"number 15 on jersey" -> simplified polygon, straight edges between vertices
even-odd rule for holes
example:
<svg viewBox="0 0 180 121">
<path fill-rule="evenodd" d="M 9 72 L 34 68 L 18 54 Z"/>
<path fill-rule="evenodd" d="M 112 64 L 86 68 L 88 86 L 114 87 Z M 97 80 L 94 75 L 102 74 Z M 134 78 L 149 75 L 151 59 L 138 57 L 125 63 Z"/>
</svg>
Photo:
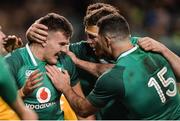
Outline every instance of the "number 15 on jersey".
<svg viewBox="0 0 180 121">
<path fill-rule="evenodd" d="M 168 95 L 166 96 L 172 97 L 176 95 L 177 91 L 176 87 L 176 83 L 175 81 L 172 77 L 168 77 L 166 80 L 164 77 L 164 75 L 167 71 L 167 67 L 163 67 L 157 74 L 158 79 L 159 79 L 163 86 L 163 87 L 160 86 L 155 78 L 153 77 L 150 78 L 148 83 L 148 87 L 154 87 L 156 90 L 160 98 L 162 103 L 165 103 L 166 101 L 166 99 L 165 95 Z M 173 85 L 173 90 L 171 90 L 167 87 L 171 84 Z M 162 88 L 166 88 L 166 92 L 165 90 L 163 93 Z"/>
</svg>

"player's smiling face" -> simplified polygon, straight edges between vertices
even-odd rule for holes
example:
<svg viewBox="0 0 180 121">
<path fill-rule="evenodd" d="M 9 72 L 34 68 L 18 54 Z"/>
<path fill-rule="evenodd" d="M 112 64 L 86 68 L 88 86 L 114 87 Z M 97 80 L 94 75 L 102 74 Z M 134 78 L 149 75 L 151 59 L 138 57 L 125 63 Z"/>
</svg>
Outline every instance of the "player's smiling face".
<svg viewBox="0 0 180 121">
<path fill-rule="evenodd" d="M 66 50 L 67 46 L 68 44 L 69 46 L 69 38 L 66 37 L 63 32 L 57 31 L 58 32 L 51 31 L 53 32 L 49 32 L 47 39 L 47 46 L 45 48 L 45 52 L 46 50 L 44 57 L 45 55 L 45 60 L 50 64 L 56 64 L 57 62 L 57 60 L 60 53 L 61 55 L 61 51 L 62 51 Z"/>
</svg>

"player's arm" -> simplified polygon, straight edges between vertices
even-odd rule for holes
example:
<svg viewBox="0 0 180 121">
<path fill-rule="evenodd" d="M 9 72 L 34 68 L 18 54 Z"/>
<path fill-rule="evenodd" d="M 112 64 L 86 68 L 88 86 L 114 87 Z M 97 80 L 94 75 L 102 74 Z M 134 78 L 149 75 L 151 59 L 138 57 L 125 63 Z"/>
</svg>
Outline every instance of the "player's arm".
<svg viewBox="0 0 180 121">
<path fill-rule="evenodd" d="M 119 99 L 124 96 L 124 90 L 122 78 L 123 70 L 124 68 L 118 66 L 110 71 L 110 72 L 105 74 L 99 78 L 95 86 L 95 87 L 90 94 L 86 98 L 79 95 L 74 91 L 70 85 L 70 77 L 67 71 L 66 70 L 62 71 L 60 71 L 57 67 L 53 67 L 53 71 L 49 71 L 47 68 L 47 73 L 50 78 L 57 89 L 63 93 L 73 109 L 78 114 L 83 117 L 86 117 L 94 113 L 100 109 L 98 108 L 104 107 L 107 103 L 113 99 L 116 99 L 116 97 L 119 97 Z M 55 74 L 58 75 L 56 78 L 54 76 Z"/>
<path fill-rule="evenodd" d="M 148 51 L 152 51 L 160 53 L 168 60 L 171 65 L 176 76 L 176 77 L 180 79 L 180 57 L 178 56 L 169 49 L 166 46 L 159 42 L 153 39 L 148 37 L 143 37 L 145 38 L 142 38 L 138 40 L 138 44 L 145 50 Z"/>
<path fill-rule="evenodd" d="M 113 64 L 107 64 L 95 63 L 87 61 L 77 58 L 77 57 L 73 52 L 69 51 L 65 52 L 68 54 L 76 65 L 77 66 L 82 69 L 87 71 L 97 77 L 98 77 L 102 74 L 107 70 L 113 67 L 115 65 Z"/>
<path fill-rule="evenodd" d="M 22 100 L 18 95 L 17 93 L 17 89 L 15 85 L 13 77 L 11 76 L 9 71 L 8 71 L 5 63 L 3 62 L 1 62 L 3 66 L 1 68 L 1 74 L 3 75 L 0 79 L 1 80 L 0 84 L 1 88 L 1 95 L 3 99 L 7 102 L 18 115 L 21 119 L 32 120 L 37 120 L 37 115 L 32 111 L 26 108 Z"/>
<path fill-rule="evenodd" d="M 11 106 L 15 112 L 16 112 L 21 119 L 26 120 L 37 120 L 38 118 L 37 114 L 33 111 L 25 107 L 25 106 L 22 100 L 18 95 L 16 99 L 14 102 L 13 102 Z"/>
<path fill-rule="evenodd" d="M 85 97 L 82 91 L 80 84 L 80 82 L 79 82 L 74 86 L 72 87 L 72 91 L 76 93 L 74 94 L 76 94 L 81 97 L 84 98 L 85 98 Z M 83 120 L 81 119 L 88 120 L 95 120 L 95 115 L 88 116 L 88 117 L 84 119 L 85 118 L 81 117 L 82 116 L 78 114 L 80 113 L 75 113 L 79 115 L 77 115 L 79 120 L 80 119 Z M 68 101 L 69 103 L 69 100 Z"/>
<path fill-rule="evenodd" d="M 66 97 L 71 106 L 76 113 L 77 114 L 82 117 L 87 117 L 93 114 L 97 111 L 99 110 L 91 104 L 85 97 L 78 94 L 71 86 L 67 84 L 64 88 L 64 90 L 65 91 L 61 90 Z M 66 70 L 64 74 L 68 74 Z"/>
<path fill-rule="evenodd" d="M 65 70 L 61 71 L 55 66 L 46 66 L 47 74 L 52 81 L 52 82 L 56 88 L 58 90 L 62 92 L 64 92 L 63 93 L 73 109 L 79 116 L 85 117 L 89 116 L 93 114 L 97 111 L 97 107 L 96 109 L 83 95 L 82 92 L 79 87 L 81 86 L 79 84 L 75 84 L 77 85 L 72 87 L 70 85 L 70 77 L 67 71 Z M 62 82 L 59 80 L 61 80 L 63 79 L 63 81 Z M 61 89 L 64 88 L 64 90 Z M 62 83 L 63 83 L 64 84 L 60 84 Z M 62 78 L 60 78 L 61 76 Z"/>
</svg>

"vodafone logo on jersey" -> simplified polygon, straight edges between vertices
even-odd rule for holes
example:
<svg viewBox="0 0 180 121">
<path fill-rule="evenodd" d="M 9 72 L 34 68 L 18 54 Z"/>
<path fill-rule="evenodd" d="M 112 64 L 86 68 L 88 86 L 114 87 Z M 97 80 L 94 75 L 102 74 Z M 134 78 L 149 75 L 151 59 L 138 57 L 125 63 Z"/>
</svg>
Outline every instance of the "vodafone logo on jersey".
<svg viewBox="0 0 180 121">
<path fill-rule="evenodd" d="M 49 101 L 51 97 L 51 94 L 50 90 L 46 87 L 43 87 L 39 88 L 36 94 L 36 96 L 37 100 L 41 103 L 45 103 Z"/>
</svg>

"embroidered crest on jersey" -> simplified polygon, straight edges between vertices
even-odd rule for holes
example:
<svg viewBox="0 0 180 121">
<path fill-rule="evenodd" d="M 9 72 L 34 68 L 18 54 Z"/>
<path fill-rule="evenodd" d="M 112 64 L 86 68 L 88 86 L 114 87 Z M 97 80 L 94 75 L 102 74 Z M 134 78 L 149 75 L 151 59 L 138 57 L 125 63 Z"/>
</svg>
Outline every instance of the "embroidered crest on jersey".
<svg viewBox="0 0 180 121">
<path fill-rule="evenodd" d="M 51 94 L 50 90 L 46 87 L 43 87 L 39 88 L 36 94 L 36 96 L 37 100 L 41 103 L 45 103 L 49 101 L 51 97 Z"/>
<path fill-rule="evenodd" d="M 26 70 L 25 73 L 25 77 L 27 78 L 36 70 Z"/>
</svg>

